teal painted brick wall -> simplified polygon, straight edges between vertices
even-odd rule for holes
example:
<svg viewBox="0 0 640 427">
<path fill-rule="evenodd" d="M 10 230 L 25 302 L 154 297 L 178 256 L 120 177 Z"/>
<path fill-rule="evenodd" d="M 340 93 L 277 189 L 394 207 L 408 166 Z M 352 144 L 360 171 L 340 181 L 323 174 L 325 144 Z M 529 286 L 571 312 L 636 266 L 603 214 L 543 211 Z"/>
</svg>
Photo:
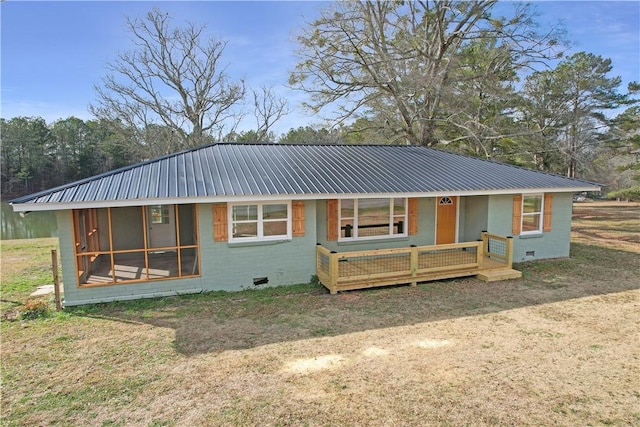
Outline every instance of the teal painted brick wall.
<svg viewBox="0 0 640 427">
<path fill-rule="evenodd" d="M 554 193 L 552 213 L 552 230 L 538 235 L 520 236 L 514 236 L 514 252 L 513 256 L 514 262 L 519 262 L 538 259 L 569 257 L 570 253 L 570 241 L 572 206 L 572 193 Z M 487 230 L 492 233 L 508 236 L 512 233 L 513 195 L 495 195 L 489 197 L 489 214 Z M 527 252 L 533 252 L 533 255 L 527 255 Z"/>
<path fill-rule="evenodd" d="M 226 242 L 214 242 L 212 204 L 198 204 L 198 222 L 200 245 L 201 277 L 158 281 L 132 284 L 84 288 L 77 286 L 71 211 L 57 211 L 57 218 L 66 305 L 71 305 L 120 299 L 130 299 L 191 292 L 220 290 L 235 291 L 253 287 L 253 278 L 268 277 L 268 286 L 306 283 L 315 272 L 315 247 L 318 242 L 331 250 L 350 251 L 393 248 L 414 245 L 432 245 L 435 241 L 435 220 L 436 198 L 419 199 L 419 215 L 418 234 L 404 238 L 347 243 L 330 242 L 326 241 L 326 201 L 305 201 L 305 235 L 286 241 L 261 244 L 230 244 Z M 552 231 L 535 237 L 519 236 L 514 237 L 514 261 L 562 257 L 569 256 L 572 203 L 572 193 L 554 194 L 552 225 Z M 496 234 L 511 235 L 512 195 L 461 197 L 460 204 L 459 241 L 475 241 L 483 229 Z M 528 251 L 533 251 L 536 255 L 526 256 Z"/>
<path fill-rule="evenodd" d="M 132 299 L 184 293 L 198 292 L 202 289 L 200 277 L 194 278 L 158 281 L 130 284 L 92 287 L 77 287 L 77 273 L 75 259 L 71 211 L 57 211 L 57 220 L 59 233 L 60 255 L 62 266 L 64 289 L 64 302 L 66 306 L 115 300 Z"/>
<path fill-rule="evenodd" d="M 459 241 L 462 242 L 469 242 L 479 240 L 482 231 L 487 230 L 488 214 L 488 196 L 473 196 L 471 197 L 462 197 L 460 213 L 460 223 L 461 231 Z"/>
<path fill-rule="evenodd" d="M 290 241 L 259 243 L 261 244 L 230 244 L 226 242 L 213 242 L 213 225 L 212 204 L 200 205 L 200 222 L 201 250 L 203 262 L 203 286 L 205 290 L 220 290 L 235 291 L 247 288 L 253 288 L 253 278 L 268 277 L 269 281 L 268 285 L 262 285 L 258 287 L 303 283 L 307 283 L 315 272 L 316 220 L 316 201 L 305 201 L 305 236 L 293 237 Z"/>
</svg>

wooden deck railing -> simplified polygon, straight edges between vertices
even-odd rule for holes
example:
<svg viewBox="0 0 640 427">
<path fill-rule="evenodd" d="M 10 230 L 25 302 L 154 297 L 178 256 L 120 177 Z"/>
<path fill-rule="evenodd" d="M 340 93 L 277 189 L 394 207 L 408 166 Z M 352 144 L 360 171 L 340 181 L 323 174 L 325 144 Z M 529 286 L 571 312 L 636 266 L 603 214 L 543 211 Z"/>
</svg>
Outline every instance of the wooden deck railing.
<svg viewBox="0 0 640 427">
<path fill-rule="evenodd" d="M 493 234 L 483 231 L 481 234 L 485 256 L 490 259 L 498 261 L 503 263 L 510 268 L 512 267 L 513 253 L 513 239 L 510 235 L 506 237 Z"/>
<path fill-rule="evenodd" d="M 508 238 L 483 232 L 480 241 L 428 246 L 416 246 L 393 249 L 357 251 L 339 253 L 330 251 L 319 244 L 317 248 L 316 269 L 319 281 L 333 293 L 344 290 L 408 283 L 416 286 L 417 282 L 473 275 L 484 269 L 504 266 L 511 269 L 512 251 L 512 240 Z"/>
</svg>

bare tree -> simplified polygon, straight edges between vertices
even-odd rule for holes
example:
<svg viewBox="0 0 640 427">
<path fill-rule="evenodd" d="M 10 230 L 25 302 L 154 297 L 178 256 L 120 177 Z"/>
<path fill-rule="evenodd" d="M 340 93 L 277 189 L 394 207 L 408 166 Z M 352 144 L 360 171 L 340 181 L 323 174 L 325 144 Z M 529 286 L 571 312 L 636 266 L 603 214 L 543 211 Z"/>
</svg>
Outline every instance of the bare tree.
<svg viewBox="0 0 640 427">
<path fill-rule="evenodd" d="M 135 48 L 127 52 L 119 53 L 116 60 L 107 66 L 108 73 L 96 87 L 97 101 L 90 107 L 90 111 L 99 118 L 121 121 L 144 132 L 151 126 L 161 126 L 167 128 L 181 147 L 194 147 L 210 141 L 214 135 L 220 135 L 226 127 L 234 128 L 240 118 L 235 108 L 245 95 L 244 81 L 232 82 L 227 75 L 225 66 L 221 64 L 221 58 L 227 43 L 214 38 L 205 38 L 205 26 L 197 26 L 190 23 L 183 27 L 172 27 L 169 15 L 153 8 L 143 19 L 127 19 L 127 25 Z M 175 144 L 168 144 L 173 150 Z"/>
<path fill-rule="evenodd" d="M 257 128 L 256 134 L 257 136 L 257 142 L 261 142 L 272 141 L 274 138 L 272 130 L 272 126 L 290 112 L 288 106 L 287 99 L 277 96 L 272 87 L 262 85 L 259 89 L 252 89 L 254 108 L 254 116 L 256 120 Z"/>
<path fill-rule="evenodd" d="M 335 108 L 334 117 L 339 122 L 370 113 L 383 116 L 382 123 L 394 134 L 412 144 L 433 145 L 439 141 L 438 127 L 445 124 L 450 127 L 460 126 L 468 134 L 470 128 L 447 109 L 464 96 L 461 91 L 474 85 L 470 82 L 489 78 L 485 68 L 473 73 L 462 53 L 465 46 L 483 40 L 486 46 L 494 46 L 492 62 L 488 69 L 499 68 L 504 75 L 515 76 L 518 70 L 557 56 L 558 33 L 554 30 L 541 34 L 536 31 L 532 13 L 526 4 L 516 4 L 510 17 L 491 16 L 496 0 L 468 1 L 412 1 L 408 2 L 363 0 L 333 3 L 298 38 L 300 44 L 298 64 L 290 77 L 290 84 L 311 94 L 308 106 L 316 112 L 326 107 Z M 468 120 L 469 114 L 462 114 L 463 120 Z"/>
</svg>

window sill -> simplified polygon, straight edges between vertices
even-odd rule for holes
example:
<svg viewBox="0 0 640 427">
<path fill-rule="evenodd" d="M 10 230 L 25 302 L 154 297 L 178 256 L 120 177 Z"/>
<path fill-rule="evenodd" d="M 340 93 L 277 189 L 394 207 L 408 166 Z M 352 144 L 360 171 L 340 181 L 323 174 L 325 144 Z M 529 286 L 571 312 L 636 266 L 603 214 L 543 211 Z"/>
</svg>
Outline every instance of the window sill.
<svg viewBox="0 0 640 427">
<path fill-rule="evenodd" d="M 262 246 L 269 245 L 275 245 L 290 242 L 293 240 L 289 236 L 281 239 L 265 240 L 259 240 L 245 241 L 227 242 L 227 246 L 231 248 L 242 247 Z"/>
<path fill-rule="evenodd" d="M 369 244 L 376 244 L 388 242 L 393 242 L 408 241 L 410 237 L 406 236 L 400 236 L 398 237 L 370 238 L 366 239 L 350 240 L 338 241 L 337 244 L 339 246 L 347 246 Z"/>
<path fill-rule="evenodd" d="M 523 234 L 519 235 L 519 239 L 530 239 L 541 238 L 543 237 L 543 233 L 541 232 L 537 233 L 527 234 Z"/>
</svg>

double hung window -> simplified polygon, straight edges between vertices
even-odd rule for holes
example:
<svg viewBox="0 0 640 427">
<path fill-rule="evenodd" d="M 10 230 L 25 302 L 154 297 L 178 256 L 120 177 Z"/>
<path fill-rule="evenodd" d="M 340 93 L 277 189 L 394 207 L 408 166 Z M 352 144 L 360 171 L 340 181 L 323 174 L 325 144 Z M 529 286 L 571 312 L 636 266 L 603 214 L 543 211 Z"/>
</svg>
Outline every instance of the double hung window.
<svg viewBox="0 0 640 427">
<path fill-rule="evenodd" d="M 543 217 L 543 211 L 544 207 L 543 196 L 542 194 L 523 195 L 522 212 L 522 234 L 529 234 L 542 233 Z"/>
<path fill-rule="evenodd" d="M 407 236 L 407 198 L 368 198 L 366 199 L 340 199 L 339 214 L 339 240 L 373 239 L 378 238 Z"/>
<path fill-rule="evenodd" d="M 271 203 L 234 204 L 230 205 L 229 213 L 230 217 L 230 242 L 286 239 L 291 238 L 291 204 L 288 202 L 269 202 Z"/>
</svg>

